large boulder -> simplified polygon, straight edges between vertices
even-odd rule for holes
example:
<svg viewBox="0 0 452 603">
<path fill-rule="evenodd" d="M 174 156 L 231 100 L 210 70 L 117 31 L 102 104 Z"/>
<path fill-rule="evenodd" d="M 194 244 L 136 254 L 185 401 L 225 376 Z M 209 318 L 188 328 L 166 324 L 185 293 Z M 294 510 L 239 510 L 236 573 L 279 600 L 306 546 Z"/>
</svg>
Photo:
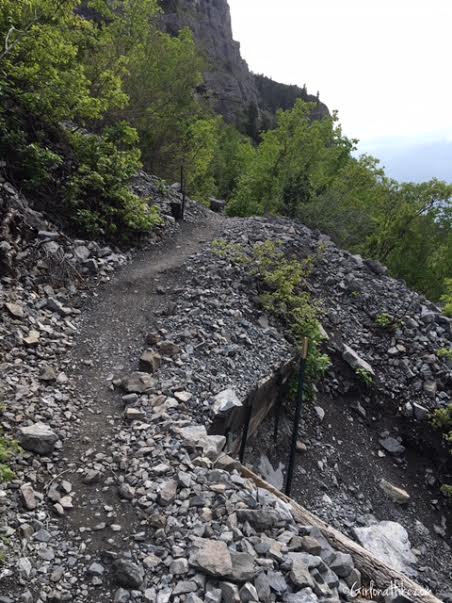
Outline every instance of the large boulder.
<svg viewBox="0 0 452 603">
<path fill-rule="evenodd" d="M 417 573 L 414 567 L 417 561 L 415 556 L 412 551 L 408 534 L 404 527 L 398 523 L 390 521 L 383 521 L 367 527 L 355 528 L 354 532 L 357 539 L 362 546 L 393 569 L 414 577 Z"/>
<path fill-rule="evenodd" d="M 39 422 L 29 426 L 20 428 L 18 434 L 18 439 L 21 446 L 26 450 L 41 454 L 49 454 L 53 449 L 58 439 L 57 434 L 47 425 Z"/>
</svg>

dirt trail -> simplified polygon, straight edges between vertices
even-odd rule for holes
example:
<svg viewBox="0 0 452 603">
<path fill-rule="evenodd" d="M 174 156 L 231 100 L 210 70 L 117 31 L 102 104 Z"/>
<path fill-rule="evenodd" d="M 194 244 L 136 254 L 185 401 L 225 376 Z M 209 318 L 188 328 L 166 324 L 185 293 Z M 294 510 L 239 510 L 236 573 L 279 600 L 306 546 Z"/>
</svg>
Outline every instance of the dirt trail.
<svg viewBox="0 0 452 603">
<path fill-rule="evenodd" d="M 80 436 L 65 444 L 65 455 L 70 469 L 65 478 L 73 484 L 75 509 L 68 515 L 66 529 L 80 533 L 89 551 L 102 551 L 108 546 L 121 546 L 134 538 L 139 530 L 139 521 L 131 504 L 120 501 L 117 495 L 117 484 L 115 475 L 103 475 L 97 484 L 88 485 L 83 483 L 83 467 L 88 460 L 92 463 L 98 454 L 109 456 L 114 425 L 123 422 L 123 408 L 119 396 L 113 392 L 111 384 L 112 375 L 123 375 L 138 369 L 138 358 L 144 346 L 144 336 L 150 331 L 157 317 L 170 310 L 183 288 L 185 261 L 198 250 L 203 243 L 214 239 L 223 221 L 221 217 L 210 213 L 196 224 L 182 223 L 177 235 L 152 251 L 141 253 L 117 274 L 112 281 L 99 289 L 84 312 L 71 360 L 71 371 L 74 376 L 77 395 L 84 400 L 84 413 L 77 430 Z M 116 534 L 114 526 L 120 524 L 123 529 Z"/>
</svg>

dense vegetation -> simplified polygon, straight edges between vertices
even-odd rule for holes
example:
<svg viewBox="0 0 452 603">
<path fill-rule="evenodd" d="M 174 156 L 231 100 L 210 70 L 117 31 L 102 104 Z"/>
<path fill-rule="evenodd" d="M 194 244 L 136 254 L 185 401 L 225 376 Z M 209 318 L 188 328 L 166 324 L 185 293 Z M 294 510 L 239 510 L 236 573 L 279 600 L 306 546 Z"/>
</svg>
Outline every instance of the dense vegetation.
<svg viewBox="0 0 452 603">
<path fill-rule="evenodd" d="M 88 235 L 129 238 L 152 227 L 160 219 L 147 201 L 134 196 L 127 187 L 131 177 L 142 167 L 175 181 L 184 163 L 191 192 L 204 200 L 216 191 L 215 176 L 220 190 L 233 187 L 239 171 L 234 153 L 241 157 L 251 145 L 236 132 L 226 126 L 196 99 L 195 90 L 202 80 L 203 61 L 198 54 L 190 32 L 183 30 L 177 38 L 158 31 L 158 0 L 0 0 L 0 112 L 0 153 L 7 176 L 41 207 Z M 218 150 L 225 147 L 227 158 Z"/>
<path fill-rule="evenodd" d="M 178 180 L 182 164 L 185 168 L 189 195 L 205 203 L 213 195 L 228 199 L 230 215 L 279 214 L 297 218 L 330 234 L 338 244 L 386 263 L 394 275 L 405 279 L 409 285 L 436 300 L 442 298 L 451 312 L 452 282 L 451 186 L 435 180 L 421 184 L 401 184 L 387 177 L 374 157 L 353 155 L 357 144 L 343 135 L 336 116 L 312 120 L 319 106 L 298 100 L 294 108 L 278 112 L 275 127 L 265 132 L 265 123 L 255 107 L 250 107 L 246 136 L 213 114 L 198 93 L 206 63 L 198 52 L 190 31 L 182 31 L 175 37 L 159 31 L 159 0 L 0 0 L 0 168 L 38 205 L 87 236 L 132 239 L 160 221 L 151 200 L 140 199 L 127 188 L 131 178 L 141 167 L 170 181 Z M 284 88 L 289 98 L 262 77 L 256 81 L 267 94 L 270 109 L 290 106 L 300 90 Z"/>
<path fill-rule="evenodd" d="M 447 293 L 452 272 L 452 186 L 436 180 L 421 184 L 399 183 L 387 177 L 375 158 L 366 155 L 355 159 L 356 141 L 344 137 L 336 115 L 319 120 L 311 120 L 313 105 L 299 100 L 293 110 L 278 113 L 276 128 L 263 134 L 254 156 L 245 166 L 228 208 L 230 215 L 280 214 L 299 219 L 308 225 L 329 233 L 338 244 L 351 250 L 379 260 L 388 266 L 393 274 L 406 280 L 410 286 L 436 300 Z"/>
</svg>

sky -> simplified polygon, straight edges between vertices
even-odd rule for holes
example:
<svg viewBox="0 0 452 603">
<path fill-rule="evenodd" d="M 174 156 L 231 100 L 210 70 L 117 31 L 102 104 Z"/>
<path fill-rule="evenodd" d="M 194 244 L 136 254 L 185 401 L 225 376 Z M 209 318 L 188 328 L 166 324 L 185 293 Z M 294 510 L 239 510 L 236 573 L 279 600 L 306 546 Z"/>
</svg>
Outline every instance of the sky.
<svg viewBox="0 0 452 603">
<path fill-rule="evenodd" d="M 230 0 L 234 38 L 240 42 L 242 54 L 253 72 L 262 73 L 280 82 L 307 86 L 309 92 L 316 94 L 319 90 L 321 98 L 331 110 L 337 110 L 346 135 L 360 140 L 359 150 L 380 157 L 389 174 L 403 180 L 429 179 L 434 176 L 452 181 L 452 84 L 451 69 L 452 47 L 452 0 Z"/>
</svg>

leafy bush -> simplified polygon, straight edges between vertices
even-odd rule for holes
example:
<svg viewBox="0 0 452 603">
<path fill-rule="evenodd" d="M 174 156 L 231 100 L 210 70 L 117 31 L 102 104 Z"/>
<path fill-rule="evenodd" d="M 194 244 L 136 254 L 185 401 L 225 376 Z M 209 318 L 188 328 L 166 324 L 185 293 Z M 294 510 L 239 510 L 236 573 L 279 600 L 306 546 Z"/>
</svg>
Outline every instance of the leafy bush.
<svg viewBox="0 0 452 603">
<path fill-rule="evenodd" d="M 438 349 L 436 353 L 439 358 L 443 358 L 448 360 L 452 360 L 452 348 L 440 348 L 442 349 Z"/>
<path fill-rule="evenodd" d="M 445 290 L 446 290 L 444 294 L 441 298 L 442 303 L 444 304 L 443 311 L 447 316 L 452 317 L 452 278 L 445 279 Z"/>
<path fill-rule="evenodd" d="M 66 199 L 82 230 L 93 237 L 101 235 L 109 237 L 129 238 L 136 233 L 148 231 L 160 222 L 157 208 L 149 208 L 148 203 L 131 192 L 127 185 L 130 179 L 140 168 L 140 151 L 134 146 L 138 138 L 136 131 L 123 122 L 112 128 L 106 129 L 101 137 L 76 133 L 71 135 L 71 142 L 80 163 L 75 173 L 69 177 L 66 192 Z"/>
<path fill-rule="evenodd" d="M 5 438 L 0 430 L 0 483 L 9 481 L 14 478 L 14 473 L 11 469 L 8 464 L 12 457 L 20 452 L 20 448 L 16 442 L 9 440 Z"/>
<path fill-rule="evenodd" d="M 374 379 L 372 374 L 367 370 L 363 368 L 357 368 L 355 372 L 355 373 L 360 381 L 368 387 L 372 386 L 373 385 Z"/>
</svg>

